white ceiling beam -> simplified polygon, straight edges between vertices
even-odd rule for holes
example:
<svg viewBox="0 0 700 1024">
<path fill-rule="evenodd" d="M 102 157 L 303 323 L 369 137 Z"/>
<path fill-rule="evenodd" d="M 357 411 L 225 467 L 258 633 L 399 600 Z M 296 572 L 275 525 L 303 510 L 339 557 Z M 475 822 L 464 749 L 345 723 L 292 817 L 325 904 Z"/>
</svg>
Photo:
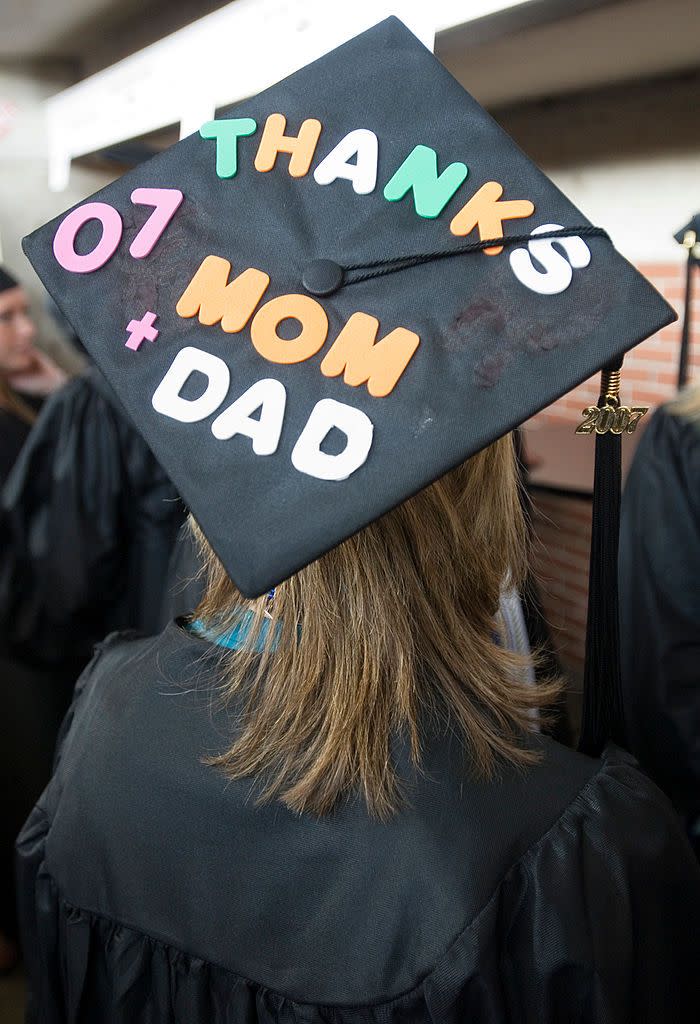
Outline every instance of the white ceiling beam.
<svg viewBox="0 0 700 1024">
<path fill-rule="evenodd" d="M 181 138 L 193 132 L 219 108 L 256 94 L 392 13 L 399 14 L 410 28 L 432 49 L 434 38 L 434 17 L 430 6 L 418 0 L 359 0 L 330 8 L 328 0 L 238 0 L 56 95 L 47 102 L 49 165 L 49 188 L 59 192 L 67 186 L 72 159 L 179 122 Z"/>
</svg>

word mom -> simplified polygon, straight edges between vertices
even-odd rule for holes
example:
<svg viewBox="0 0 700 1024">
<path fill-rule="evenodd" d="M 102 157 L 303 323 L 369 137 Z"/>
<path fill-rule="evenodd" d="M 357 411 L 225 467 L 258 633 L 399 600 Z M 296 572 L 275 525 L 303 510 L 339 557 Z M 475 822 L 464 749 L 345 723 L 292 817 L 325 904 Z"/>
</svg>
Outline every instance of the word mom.
<svg viewBox="0 0 700 1024">
<path fill-rule="evenodd" d="M 269 300 L 255 312 L 270 283 L 269 275 L 257 269 L 249 268 L 229 282 L 231 264 L 223 258 L 211 255 L 204 259 L 176 306 L 177 315 L 184 318 L 198 317 L 200 323 L 210 326 L 219 323 L 225 333 L 241 332 L 253 316 L 250 330 L 252 343 L 257 352 L 269 362 L 288 365 L 305 361 L 317 354 L 327 341 L 329 319 L 320 303 L 307 294 L 285 294 Z M 321 363 L 321 373 L 328 378 L 344 374 L 345 383 L 354 387 L 366 383 L 372 397 L 385 397 L 393 390 L 420 344 L 419 335 L 400 326 L 378 341 L 379 320 L 369 314 L 357 312 L 350 317 Z M 301 332 L 292 341 L 279 337 L 278 326 L 289 319 L 299 322 Z"/>
<path fill-rule="evenodd" d="M 313 408 L 307 422 L 292 451 L 291 460 L 294 467 L 300 472 L 322 480 L 337 481 L 346 479 L 366 461 L 373 440 L 373 424 L 364 412 L 331 399 L 321 399 Z M 159 413 L 184 423 L 201 421 L 220 409 L 228 393 L 230 382 L 230 371 L 224 359 L 189 345 L 178 352 L 152 398 L 153 408 Z M 256 382 L 214 419 L 210 429 L 215 438 L 226 441 L 239 434 L 251 438 L 253 451 L 262 456 L 275 454 L 279 445 L 286 405 L 286 390 L 280 381 L 268 377 Z M 193 400 L 182 396 L 183 388 L 193 373 L 203 374 L 207 379 L 205 392 Z M 331 431 L 336 429 L 342 432 L 347 440 L 344 449 L 336 454 L 325 453 L 321 447 Z M 259 409 L 259 418 L 252 417 Z"/>
</svg>

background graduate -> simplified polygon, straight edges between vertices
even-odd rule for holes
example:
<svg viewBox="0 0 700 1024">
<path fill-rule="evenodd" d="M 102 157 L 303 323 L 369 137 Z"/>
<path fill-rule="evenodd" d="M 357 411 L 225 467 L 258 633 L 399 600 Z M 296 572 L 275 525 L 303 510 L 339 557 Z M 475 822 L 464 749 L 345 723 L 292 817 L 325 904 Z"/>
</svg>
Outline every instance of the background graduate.
<svg viewBox="0 0 700 1024">
<path fill-rule="evenodd" d="M 650 775 L 667 793 L 683 818 L 697 854 L 700 858 L 700 387 L 694 386 L 656 411 L 637 449 L 623 496 L 620 543 L 621 645 L 623 687 L 630 748 Z"/>
<path fill-rule="evenodd" d="M 27 293 L 16 278 L 0 266 L 0 486 L 4 483 L 16 459 L 44 398 L 66 382 L 66 374 L 35 346 L 36 328 L 30 312 Z"/>
<path fill-rule="evenodd" d="M 399 21 L 391 18 L 188 138 L 25 240 L 27 254 L 187 503 L 207 568 L 206 592 L 194 619 L 173 621 L 156 639 L 110 638 L 82 676 L 63 733 L 55 774 L 18 838 L 22 923 L 29 977 L 31 1021 L 180 1022 L 530 1022 L 677 1022 L 698 1000 L 700 873 L 670 803 L 607 736 L 618 737 L 613 638 L 588 690 L 585 753 L 575 753 L 540 735 L 536 712 L 555 700 L 557 687 L 526 685 L 499 635 L 497 612 L 503 585 L 521 580 L 527 552 L 510 429 L 673 318 L 667 304 L 529 161 Z"/>
<path fill-rule="evenodd" d="M 17 957 L 13 875 L 13 845 L 17 829 L 48 778 L 48 761 L 59 722 L 67 706 L 70 685 L 65 688 L 62 702 L 57 709 L 53 697 L 53 686 L 61 683 L 41 672 L 33 672 L 21 667 L 8 651 L 7 636 L 0 625 L 0 703 L 3 709 L 3 729 L 0 741 L 0 786 L 2 793 L 0 808 L 0 970 L 7 970 L 15 964 Z M 0 488 L 4 484 L 28 436 L 38 411 L 46 397 L 66 381 L 66 374 L 35 345 L 37 330 L 30 311 L 28 295 L 17 279 L 0 266 Z M 27 773 L 21 766 L 26 760 L 26 751 L 21 751 L 19 760 L 15 759 L 18 752 L 10 739 L 13 731 L 10 725 L 15 692 L 48 693 L 48 700 L 32 711 L 37 735 L 38 759 L 42 760 L 41 750 L 47 719 L 54 725 L 39 778 L 33 777 L 26 792 Z M 0 527 L 3 534 L 0 549 L 5 553 L 9 548 L 7 533 Z"/>
<path fill-rule="evenodd" d="M 171 577 L 168 566 L 185 513 L 174 489 L 139 434 L 130 425 L 106 381 L 94 367 L 72 380 L 34 345 L 36 332 L 25 289 L 6 271 L 0 270 L 0 484 L 4 486 L 0 500 L 0 695 L 3 723 L 0 739 L 0 969 L 10 969 L 17 961 L 14 871 L 14 842 L 19 829 L 50 777 L 57 732 L 68 707 L 75 680 L 91 657 L 94 645 L 115 629 L 136 628 L 149 633 L 159 630 Z M 184 590 L 166 600 L 184 601 Z"/>
</svg>

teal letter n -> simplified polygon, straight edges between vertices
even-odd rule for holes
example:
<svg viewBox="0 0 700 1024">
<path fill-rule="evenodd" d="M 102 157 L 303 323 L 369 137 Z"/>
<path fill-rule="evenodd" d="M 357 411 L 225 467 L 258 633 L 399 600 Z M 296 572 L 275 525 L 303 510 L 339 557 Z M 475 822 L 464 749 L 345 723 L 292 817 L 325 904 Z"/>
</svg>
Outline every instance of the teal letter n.
<svg viewBox="0 0 700 1024">
<path fill-rule="evenodd" d="M 439 215 L 468 175 L 468 167 L 460 162 L 451 163 L 439 176 L 437 172 L 437 152 L 431 148 L 423 145 L 417 145 L 401 165 L 384 188 L 384 198 L 390 201 L 401 200 L 412 188 L 416 211 L 421 217 L 434 218 Z"/>
</svg>

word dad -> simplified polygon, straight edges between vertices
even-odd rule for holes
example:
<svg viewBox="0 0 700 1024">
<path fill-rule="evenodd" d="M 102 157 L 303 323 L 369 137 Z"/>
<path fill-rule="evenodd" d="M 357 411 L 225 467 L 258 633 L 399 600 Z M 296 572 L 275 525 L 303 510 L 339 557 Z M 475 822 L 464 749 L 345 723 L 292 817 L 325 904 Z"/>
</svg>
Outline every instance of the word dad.
<svg viewBox="0 0 700 1024">
<path fill-rule="evenodd" d="M 373 423 L 363 411 L 331 399 L 322 399 L 316 403 L 292 451 L 291 460 L 294 467 L 300 472 L 322 480 L 337 481 L 346 479 L 366 462 L 373 440 Z M 218 410 L 226 398 L 230 383 L 230 370 L 224 359 L 192 346 L 187 346 L 178 352 L 152 398 L 153 408 L 159 413 L 184 423 L 193 423 L 203 420 Z M 267 456 L 277 452 L 286 406 L 286 389 L 281 382 L 271 377 L 256 382 L 214 419 L 210 429 L 215 438 L 226 441 L 239 434 L 251 438 L 253 451 L 256 455 Z M 203 374 L 207 380 L 205 391 L 195 399 L 184 398 L 181 391 L 193 373 Z M 346 443 L 343 451 L 333 454 L 322 451 L 323 443 L 334 429 L 345 434 Z"/>
</svg>

